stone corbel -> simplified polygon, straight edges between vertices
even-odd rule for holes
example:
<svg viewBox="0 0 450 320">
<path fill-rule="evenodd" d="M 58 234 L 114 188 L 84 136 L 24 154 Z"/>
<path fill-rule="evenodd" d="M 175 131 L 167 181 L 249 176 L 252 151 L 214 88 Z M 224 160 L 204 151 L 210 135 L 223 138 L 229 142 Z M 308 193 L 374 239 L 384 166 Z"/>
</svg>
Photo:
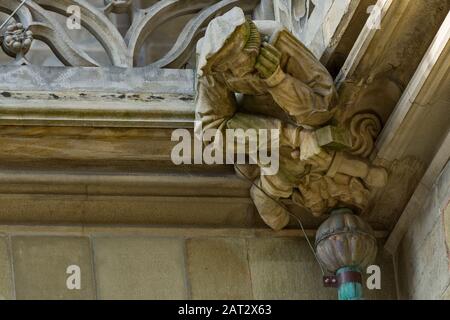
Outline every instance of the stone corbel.
<svg viewBox="0 0 450 320">
<path fill-rule="evenodd" d="M 349 121 L 340 121 L 339 115 L 344 111 L 344 104 L 340 104 L 330 74 L 301 42 L 285 29 L 270 43 L 261 44 L 261 33 L 254 24 L 243 17 L 243 12 L 236 8 L 210 24 L 200 47 L 198 73 L 201 79 L 198 86 L 197 115 L 206 125 L 222 127 L 221 120 L 231 116 L 225 124 L 228 129 L 262 129 L 280 128 L 280 145 L 289 149 L 286 153 L 279 152 L 281 166 L 278 172 L 269 177 L 263 174 L 254 181 L 250 193 L 256 207 L 265 223 L 275 230 L 284 228 L 293 214 L 278 201 L 284 198 L 291 198 L 293 202 L 309 211 L 315 216 L 331 214 L 330 218 L 320 227 L 316 239 L 317 257 L 338 282 L 340 299 L 357 299 L 361 297 L 360 271 L 374 260 L 377 247 L 373 230 L 358 214 L 367 210 L 372 189 L 384 187 L 388 177 L 386 169 L 373 165 L 368 159 L 374 148 L 374 142 L 381 130 L 381 122 L 375 112 L 367 111 L 353 114 Z M 259 94 L 257 105 L 251 106 L 253 112 L 246 111 L 244 106 L 233 100 L 233 93 L 244 92 L 248 98 Z M 267 114 L 267 108 L 281 111 L 285 116 Z M 323 89 L 321 94 L 312 93 L 317 82 Z M 218 81 L 203 81 L 212 77 L 217 77 Z M 236 167 L 243 175 L 240 162 Z M 352 245 L 357 240 L 357 253 Z M 308 80 L 307 72 L 315 80 Z M 305 90 L 305 83 L 310 83 L 310 87 Z M 251 64 L 253 53 L 256 63 Z M 248 46 L 256 50 L 245 51 Z M 258 87 L 252 92 L 248 87 Z M 211 124 L 211 117 L 218 120 Z M 257 39 L 254 43 L 246 39 Z"/>
</svg>

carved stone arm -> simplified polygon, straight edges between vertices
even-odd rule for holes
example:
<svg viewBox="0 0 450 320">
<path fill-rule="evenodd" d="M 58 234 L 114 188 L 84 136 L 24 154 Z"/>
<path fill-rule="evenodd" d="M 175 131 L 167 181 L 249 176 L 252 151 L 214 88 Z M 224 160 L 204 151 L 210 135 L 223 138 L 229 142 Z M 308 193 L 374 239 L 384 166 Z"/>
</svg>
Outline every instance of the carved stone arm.
<svg viewBox="0 0 450 320">
<path fill-rule="evenodd" d="M 205 130 L 212 129 L 218 129 L 224 131 L 226 128 L 226 123 L 235 113 L 237 109 L 237 105 L 236 98 L 233 92 L 229 91 L 227 87 L 217 79 L 212 76 L 206 76 L 199 79 L 197 100 L 196 105 L 196 117 L 201 125 L 201 129 L 198 125 L 195 130 L 197 134 L 203 133 Z"/>
<path fill-rule="evenodd" d="M 277 104 L 282 108 L 295 120 L 298 125 L 317 126 L 321 125 L 330 120 L 333 114 L 330 110 L 335 93 L 333 89 L 323 93 L 315 92 L 312 88 L 301 81 L 284 72 L 279 68 L 277 72 L 265 81 L 270 86 L 269 91 Z"/>
<path fill-rule="evenodd" d="M 210 129 L 217 129 L 222 131 L 223 137 L 227 136 L 223 133 L 227 128 L 232 129 L 276 129 L 280 130 L 280 145 L 289 146 L 293 148 L 298 148 L 300 144 L 300 134 L 301 128 L 287 123 L 283 123 L 281 120 L 271 117 L 254 115 L 237 112 L 237 103 L 235 95 L 219 80 L 210 75 L 199 79 L 198 93 L 196 107 L 196 116 L 199 121 L 195 130 L 198 135 Z"/>
<path fill-rule="evenodd" d="M 227 128 L 234 129 L 242 129 L 245 131 L 249 129 L 257 130 L 258 131 L 262 129 L 267 130 L 279 130 L 279 145 L 293 148 L 294 149 L 299 148 L 301 143 L 301 134 L 302 128 L 282 121 L 276 118 L 254 114 L 241 113 L 237 112 L 227 123 Z M 267 145 L 271 144 L 269 141 Z M 263 147 L 267 149 L 267 146 Z"/>
</svg>

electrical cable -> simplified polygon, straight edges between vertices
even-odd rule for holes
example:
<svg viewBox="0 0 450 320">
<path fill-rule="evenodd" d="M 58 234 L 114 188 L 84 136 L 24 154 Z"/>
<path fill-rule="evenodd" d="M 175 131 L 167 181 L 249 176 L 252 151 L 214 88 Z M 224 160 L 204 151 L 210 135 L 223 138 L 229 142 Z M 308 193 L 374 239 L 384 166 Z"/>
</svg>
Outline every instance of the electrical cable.
<svg viewBox="0 0 450 320">
<path fill-rule="evenodd" d="M 319 259 L 309 238 L 307 234 L 303 224 L 300 218 L 289 210 L 283 203 L 269 195 L 268 193 L 259 186 L 251 179 L 246 175 L 245 175 L 239 167 L 235 165 L 235 167 L 246 180 L 247 180 L 255 187 L 265 194 L 265 195 L 279 206 L 285 210 L 292 217 L 297 221 L 311 251 L 320 268 L 322 275 L 325 276 L 325 271 L 323 266 Z"/>
<path fill-rule="evenodd" d="M 20 9 L 28 0 L 23 0 L 20 4 L 12 13 L 3 23 L 0 27 L 0 30 L 3 29 L 3 28 L 9 21 Z"/>
</svg>

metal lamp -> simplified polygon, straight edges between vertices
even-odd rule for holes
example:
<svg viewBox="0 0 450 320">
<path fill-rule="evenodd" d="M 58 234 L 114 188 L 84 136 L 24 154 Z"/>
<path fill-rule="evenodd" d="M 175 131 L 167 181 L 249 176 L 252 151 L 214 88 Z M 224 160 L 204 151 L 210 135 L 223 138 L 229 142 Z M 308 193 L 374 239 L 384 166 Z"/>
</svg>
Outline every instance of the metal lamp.
<svg viewBox="0 0 450 320">
<path fill-rule="evenodd" d="M 323 266 L 334 275 L 324 277 L 324 285 L 328 287 L 334 287 L 338 289 L 338 294 L 339 300 L 355 300 L 362 299 L 362 276 L 361 271 L 374 261 L 377 253 L 377 242 L 373 231 L 369 224 L 358 216 L 349 208 L 339 208 L 332 211 L 331 215 L 319 228 L 316 234 L 316 253 Z"/>
</svg>

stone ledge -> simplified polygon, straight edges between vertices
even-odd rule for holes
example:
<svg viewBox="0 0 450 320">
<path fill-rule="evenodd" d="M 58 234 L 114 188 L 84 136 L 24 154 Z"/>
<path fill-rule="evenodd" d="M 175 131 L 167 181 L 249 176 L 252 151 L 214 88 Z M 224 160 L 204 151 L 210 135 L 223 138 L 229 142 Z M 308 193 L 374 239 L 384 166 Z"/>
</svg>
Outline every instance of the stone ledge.
<svg viewBox="0 0 450 320">
<path fill-rule="evenodd" d="M 185 238 L 185 239 L 198 238 L 293 238 L 297 239 L 305 236 L 299 229 L 286 229 L 279 231 L 274 231 L 267 227 L 255 228 L 207 228 L 187 226 L 183 227 L 169 226 L 158 227 L 158 226 L 119 225 L 115 226 L 109 225 L 12 225 L 4 224 L 0 226 L 0 234 L 6 234 L 16 236 L 32 235 L 39 236 L 69 236 L 73 237 L 80 236 L 103 237 L 113 236 L 128 237 Z M 387 237 L 388 232 L 377 230 L 374 235 L 379 239 L 383 239 Z M 316 229 L 306 229 L 305 231 L 308 237 L 315 237 Z"/>
<path fill-rule="evenodd" d="M 55 195 L 59 194 L 93 196 L 97 195 L 118 196 L 169 196 L 202 196 L 239 197 L 248 197 L 250 183 L 237 177 L 232 170 L 218 174 L 194 174 L 187 172 L 152 172 L 123 174 L 113 173 L 90 173 L 72 171 L 68 172 L 55 172 L 30 170 L 26 171 L 0 170 L 0 194 L 42 194 Z"/>
<path fill-rule="evenodd" d="M 31 66 L 8 66 L 2 65 L 0 68 L 0 92 L 17 91 L 20 86 L 20 91 L 40 92 L 38 91 L 51 92 L 96 92 L 127 93 L 163 93 L 193 95 L 194 91 L 194 75 L 193 70 L 160 69 L 148 68 L 129 68 L 107 67 L 96 68 L 82 67 L 53 67 Z"/>
<path fill-rule="evenodd" d="M 178 128 L 188 128 L 193 127 L 194 118 L 194 107 L 191 96 L 161 94 L 157 97 L 153 96 L 141 96 L 140 101 L 133 100 L 127 101 L 125 97 L 123 102 L 118 102 L 119 98 L 114 101 L 104 98 L 96 102 L 84 100 L 75 102 L 70 100 L 60 100 L 61 92 L 48 93 L 49 99 L 37 99 L 27 93 L 8 92 L 16 98 L 0 98 L 0 125 L 56 126 L 99 127 Z M 20 95 L 25 95 L 29 100 L 15 99 Z"/>
<path fill-rule="evenodd" d="M 104 127 L 122 127 L 175 128 L 192 127 L 194 119 L 194 74 L 192 70 L 182 70 L 139 68 L 125 69 L 113 67 L 105 68 L 85 68 L 75 67 L 69 68 L 29 66 L 0 66 L 0 125 L 22 125 Z"/>
</svg>

